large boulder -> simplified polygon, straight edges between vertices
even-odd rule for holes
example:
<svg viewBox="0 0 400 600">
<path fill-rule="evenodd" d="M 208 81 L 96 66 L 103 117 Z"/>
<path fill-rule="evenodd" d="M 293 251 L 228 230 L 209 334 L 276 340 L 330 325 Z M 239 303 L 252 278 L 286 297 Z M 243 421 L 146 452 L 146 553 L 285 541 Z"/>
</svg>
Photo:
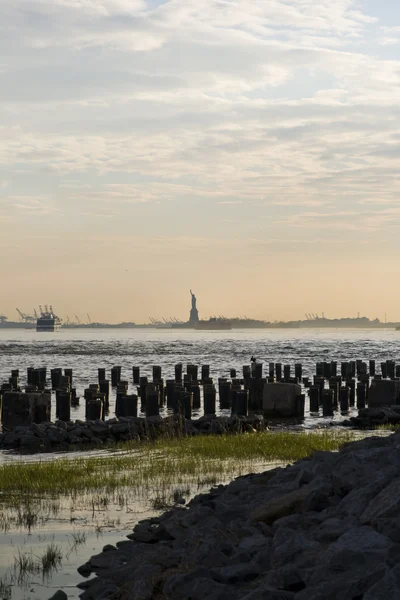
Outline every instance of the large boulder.
<svg viewBox="0 0 400 600">
<path fill-rule="evenodd" d="M 377 380 L 373 379 L 371 383 L 368 396 L 368 407 L 375 407 L 396 405 L 400 403 L 400 380 Z"/>
<path fill-rule="evenodd" d="M 301 386 L 297 384 L 287 383 L 269 383 L 264 386 L 263 397 L 263 411 L 266 416 L 275 417 L 304 417 L 304 398 L 301 393 Z"/>
</svg>

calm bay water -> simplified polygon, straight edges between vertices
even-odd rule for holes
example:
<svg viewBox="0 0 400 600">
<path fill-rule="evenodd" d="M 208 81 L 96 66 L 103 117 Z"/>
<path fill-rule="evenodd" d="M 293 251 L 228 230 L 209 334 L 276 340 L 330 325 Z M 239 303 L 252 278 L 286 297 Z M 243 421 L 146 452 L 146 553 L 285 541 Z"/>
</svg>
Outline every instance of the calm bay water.
<svg viewBox="0 0 400 600">
<path fill-rule="evenodd" d="M 26 370 L 28 366 L 54 368 L 73 368 L 75 386 L 81 397 L 87 384 L 97 382 L 97 369 L 102 366 L 109 371 L 113 365 L 121 365 L 123 378 L 129 380 L 132 392 L 132 365 L 141 366 L 141 374 L 151 377 L 153 365 L 162 365 L 164 380 L 173 376 L 176 362 L 211 365 L 211 377 L 229 376 L 229 368 L 236 368 L 241 374 L 242 365 L 249 364 L 252 354 L 261 362 L 303 363 L 304 375 L 313 375 L 316 361 L 329 360 L 375 359 L 379 362 L 389 358 L 400 361 L 400 333 L 393 330 L 369 331 L 365 330 L 241 330 L 226 332 L 202 332 L 177 330 L 63 330 L 49 334 L 26 330 L 0 330 L 0 381 L 8 379 L 11 369 L 20 368 L 22 385 L 26 382 Z M 35 509 L 39 521 L 31 531 L 18 524 L 18 520 L 11 508 L 2 510 L 4 524 L 0 529 L 0 584 L 10 582 L 7 598 L 14 600 L 45 600 L 59 587 L 64 589 L 71 600 L 78 599 L 79 591 L 75 586 L 81 578 L 75 569 L 106 543 L 115 543 L 125 537 L 126 533 L 138 520 L 155 513 L 151 505 L 158 490 L 149 490 L 140 498 L 132 499 L 128 506 L 110 500 L 106 508 L 99 500 L 60 497 L 58 505 L 55 499 L 43 498 Z M 62 551 L 62 565 L 45 580 L 40 574 L 27 577 L 23 582 L 15 579 L 14 563 L 19 552 L 40 556 L 49 543 L 55 543 Z M 0 462 L 35 460 L 58 460 L 64 453 L 29 457 L 0 452 Z M 333 419 L 307 415 L 302 427 L 320 426 Z M 80 407 L 72 409 L 72 418 L 84 418 L 84 401 Z M 76 547 L 73 536 L 78 533 L 85 536 L 85 542 Z M 337 413 L 333 420 L 341 421 L 343 417 Z M 10 520 L 9 529 L 5 525 L 8 512 Z M 269 468 L 260 464 L 255 470 Z M 105 452 L 97 449 L 90 454 Z M 110 415 L 114 413 L 112 401 Z M 192 488 L 191 494 L 200 491 Z"/>
<path fill-rule="evenodd" d="M 240 377 L 242 365 L 249 364 L 252 355 L 265 364 L 265 372 L 268 368 L 268 362 L 290 363 L 293 369 L 294 363 L 301 362 L 305 376 L 314 374 L 316 361 L 329 360 L 375 359 L 379 362 L 388 358 L 400 360 L 400 332 L 391 329 L 379 330 L 352 330 L 334 329 L 298 330 L 294 329 L 270 330 L 243 330 L 204 332 L 190 330 L 146 329 L 59 330 L 53 333 L 37 333 L 31 330 L 0 330 L 0 380 L 6 380 L 13 368 L 20 368 L 22 385 L 26 384 L 26 367 L 47 366 L 48 372 L 54 367 L 73 368 L 73 384 L 82 398 L 84 388 L 97 381 L 97 368 L 104 367 L 109 372 L 113 365 L 122 365 L 122 378 L 130 381 L 130 391 L 135 392 L 132 382 L 132 366 L 141 366 L 141 375 L 152 376 L 152 365 L 161 365 L 164 379 L 173 378 L 175 363 L 209 364 L 215 381 L 220 377 L 229 375 L 229 368 L 236 368 Z M 81 405 L 72 410 L 71 418 L 84 418 L 84 400 Z M 318 424 L 314 419 L 310 421 L 306 419 L 305 425 Z M 114 393 L 112 394 L 110 416 L 113 412 Z"/>
</svg>

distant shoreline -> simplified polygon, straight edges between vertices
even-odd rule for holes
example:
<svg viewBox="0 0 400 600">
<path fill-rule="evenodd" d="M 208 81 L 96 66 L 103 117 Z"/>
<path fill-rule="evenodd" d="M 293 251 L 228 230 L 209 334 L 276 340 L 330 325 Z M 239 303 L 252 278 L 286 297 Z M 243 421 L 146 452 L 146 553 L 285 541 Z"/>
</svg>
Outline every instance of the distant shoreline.
<svg viewBox="0 0 400 600">
<path fill-rule="evenodd" d="M 293 329 L 299 330 L 330 329 L 342 329 L 347 330 L 354 329 L 375 330 L 400 328 L 400 323 L 377 323 L 364 324 L 349 323 L 313 324 L 305 322 L 298 323 L 288 323 L 268 324 L 256 326 L 238 326 L 232 325 L 232 330 L 270 330 Z M 78 324 L 76 325 L 63 325 L 58 329 L 63 330 L 73 330 L 77 329 L 82 330 L 117 329 L 145 329 L 169 331 L 185 330 L 192 331 L 197 330 L 193 327 L 158 327 L 153 325 L 141 324 Z M 36 324 L 16 323 L 1 323 L 0 330 L 36 330 Z"/>
</svg>

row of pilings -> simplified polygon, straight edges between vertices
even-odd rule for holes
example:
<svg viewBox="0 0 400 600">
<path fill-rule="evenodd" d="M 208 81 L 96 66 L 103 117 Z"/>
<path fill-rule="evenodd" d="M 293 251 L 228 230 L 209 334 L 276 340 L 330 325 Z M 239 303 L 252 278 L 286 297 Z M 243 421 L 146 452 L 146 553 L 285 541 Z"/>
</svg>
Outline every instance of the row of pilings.
<svg viewBox="0 0 400 600">
<path fill-rule="evenodd" d="M 163 408 L 191 419 L 193 410 L 199 411 L 202 407 L 205 414 L 216 414 L 218 400 L 220 410 L 230 411 L 232 415 L 247 416 L 249 412 L 269 412 L 265 403 L 266 391 L 272 391 L 278 399 L 274 404 L 274 416 L 292 416 L 304 419 L 305 394 L 309 395 L 309 408 L 311 414 L 333 415 L 336 409 L 345 414 L 351 407 L 364 408 L 371 400 L 371 392 L 379 388 L 379 394 L 385 396 L 385 402 L 397 398 L 400 393 L 400 366 L 390 359 L 380 364 L 381 374 L 376 373 L 376 363 L 373 359 L 367 363 L 361 360 L 338 362 L 317 362 L 314 375 L 310 377 L 304 376 L 302 363 L 295 363 L 293 371 L 290 364 L 268 363 L 268 376 L 264 377 L 264 365 L 258 362 L 243 366 L 240 378 L 236 369 L 230 369 L 230 378 L 219 377 L 216 383 L 210 375 L 210 365 L 186 364 L 186 373 L 182 363 L 174 365 L 174 378 L 163 380 L 161 366 L 155 364 L 152 369 L 152 378 L 142 376 L 140 367 L 133 366 L 129 380 L 123 378 L 121 366 L 112 367 L 108 377 L 106 368 L 98 368 L 97 383 L 92 383 L 84 390 L 85 416 L 87 420 L 104 419 L 110 410 L 110 388 L 115 391 L 115 416 L 120 417 L 136 417 L 140 411 L 147 417 L 157 417 Z M 7 382 L 1 385 L 0 392 L 2 425 L 4 429 L 11 429 L 19 425 L 51 420 L 51 394 L 55 393 L 55 408 L 56 418 L 63 421 L 71 421 L 71 407 L 78 406 L 80 401 L 74 384 L 73 369 L 51 368 L 49 381 L 47 367 L 34 368 L 29 366 L 26 375 L 27 384 L 22 392 L 19 369 L 13 370 Z M 287 397 L 295 399 L 289 411 L 280 411 L 279 400 Z M 381 403 L 375 392 L 371 401 L 373 405 Z M 128 393 L 131 384 L 136 388 L 136 393 Z M 385 382 L 385 388 L 378 382 Z"/>
</svg>

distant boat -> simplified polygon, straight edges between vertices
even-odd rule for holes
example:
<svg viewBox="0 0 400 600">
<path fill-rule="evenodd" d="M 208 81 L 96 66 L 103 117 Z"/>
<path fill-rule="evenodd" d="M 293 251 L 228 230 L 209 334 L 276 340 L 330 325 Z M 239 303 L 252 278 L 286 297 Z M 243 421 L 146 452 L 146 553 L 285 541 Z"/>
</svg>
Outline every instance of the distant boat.
<svg viewBox="0 0 400 600">
<path fill-rule="evenodd" d="M 56 328 L 60 325 L 60 320 L 54 313 L 50 305 L 50 310 L 41 311 L 36 323 L 36 332 L 54 332 Z"/>
<path fill-rule="evenodd" d="M 232 324 L 230 320 L 224 319 L 219 319 L 214 317 L 208 320 L 198 321 L 195 325 L 195 330 L 232 330 Z"/>
</svg>

